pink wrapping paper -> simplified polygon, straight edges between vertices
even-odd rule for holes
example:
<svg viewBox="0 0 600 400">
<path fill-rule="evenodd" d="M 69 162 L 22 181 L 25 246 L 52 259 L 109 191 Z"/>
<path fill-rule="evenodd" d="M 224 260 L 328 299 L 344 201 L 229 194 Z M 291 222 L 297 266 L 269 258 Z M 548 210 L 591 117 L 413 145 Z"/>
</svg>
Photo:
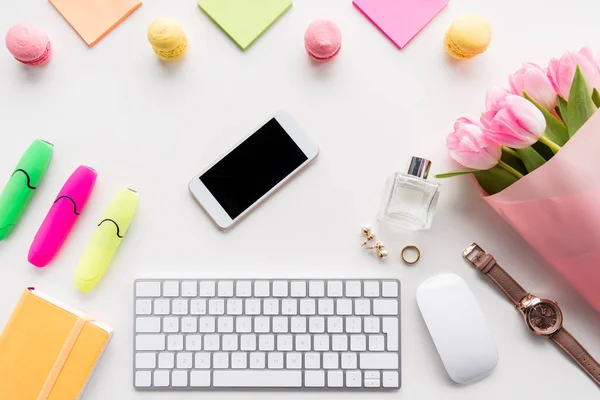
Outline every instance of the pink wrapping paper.
<svg viewBox="0 0 600 400">
<path fill-rule="evenodd" d="M 489 205 L 499 214 L 581 295 L 600 313 L 600 112 L 594 114 L 580 130 L 569 141 L 552 160 L 501 192 L 485 198 Z"/>
</svg>

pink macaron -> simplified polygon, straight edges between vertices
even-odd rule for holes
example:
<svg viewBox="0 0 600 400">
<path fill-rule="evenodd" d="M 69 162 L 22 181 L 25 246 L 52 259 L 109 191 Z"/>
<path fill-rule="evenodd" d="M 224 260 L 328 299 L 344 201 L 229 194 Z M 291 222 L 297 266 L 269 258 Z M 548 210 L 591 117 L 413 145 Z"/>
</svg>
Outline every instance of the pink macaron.
<svg viewBox="0 0 600 400">
<path fill-rule="evenodd" d="M 337 56 L 341 48 L 342 40 L 342 36 L 340 28 L 334 22 L 324 19 L 319 19 L 310 23 L 304 35 L 305 47 L 309 56 L 314 60 L 318 62 L 326 62 L 331 60 Z"/>
<path fill-rule="evenodd" d="M 51 58 L 52 50 L 50 41 L 47 35 L 35 26 L 28 24 L 18 24 L 9 29 L 5 39 L 7 48 L 16 60 L 26 65 L 35 66 L 45 65 Z"/>
</svg>

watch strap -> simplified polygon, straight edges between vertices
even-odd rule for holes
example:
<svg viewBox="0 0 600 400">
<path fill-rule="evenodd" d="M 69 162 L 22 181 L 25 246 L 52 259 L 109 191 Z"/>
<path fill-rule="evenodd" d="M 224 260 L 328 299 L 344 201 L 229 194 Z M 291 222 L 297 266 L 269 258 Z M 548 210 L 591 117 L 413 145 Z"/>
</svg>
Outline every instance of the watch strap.
<svg viewBox="0 0 600 400">
<path fill-rule="evenodd" d="M 555 343 L 568 355 L 593 379 L 596 384 L 600 386 L 600 365 L 585 349 L 565 328 L 561 328 L 549 338 Z"/>
<path fill-rule="evenodd" d="M 463 253 L 463 257 L 485 275 L 512 301 L 515 306 L 519 305 L 522 299 L 529 293 L 519 285 L 503 268 L 499 266 L 494 257 L 487 253 L 476 244 L 471 244 Z"/>
</svg>

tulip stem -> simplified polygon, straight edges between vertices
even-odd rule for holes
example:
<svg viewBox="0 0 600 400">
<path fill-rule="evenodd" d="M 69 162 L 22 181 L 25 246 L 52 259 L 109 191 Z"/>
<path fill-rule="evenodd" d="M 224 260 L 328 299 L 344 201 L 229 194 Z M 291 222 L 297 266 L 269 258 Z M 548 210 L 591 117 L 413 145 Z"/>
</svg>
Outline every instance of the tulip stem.
<svg viewBox="0 0 600 400">
<path fill-rule="evenodd" d="M 517 158 L 521 159 L 521 157 L 518 152 L 513 149 L 506 146 L 502 145 L 502 151 L 503 151 Z"/>
<path fill-rule="evenodd" d="M 557 151 L 560 151 L 561 147 L 546 137 L 545 136 L 541 136 L 539 139 L 539 141 L 549 147 L 555 154 L 559 152 Z"/>
<path fill-rule="evenodd" d="M 518 179 L 524 178 L 523 177 L 523 175 L 515 169 L 511 167 L 511 166 L 500 160 L 498 162 L 498 166 L 504 169 L 514 176 Z"/>
</svg>

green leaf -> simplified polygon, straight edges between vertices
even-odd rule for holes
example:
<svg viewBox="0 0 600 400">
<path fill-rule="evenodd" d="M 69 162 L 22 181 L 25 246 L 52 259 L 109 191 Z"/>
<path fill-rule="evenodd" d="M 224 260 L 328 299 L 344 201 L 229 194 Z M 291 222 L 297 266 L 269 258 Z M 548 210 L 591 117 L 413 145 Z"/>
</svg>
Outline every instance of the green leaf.
<svg viewBox="0 0 600 400">
<path fill-rule="evenodd" d="M 483 171 L 478 171 L 473 173 L 481 187 L 490 195 L 495 194 L 505 189 L 517 181 L 517 178 L 505 170 L 499 167 L 495 167 L 491 169 Z"/>
<path fill-rule="evenodd" d="M 593 114 L 597 109 L 592 100 L 589 88 L 584 75 L 579 66 L 577 66 L 572 85 L 570 90 L 567 108 L 566 118 L 566 122 L 571 138 Z"/>
<path fill-rule="evenodd" d="M 537 151 L 530 147 L 526 148 L 520 149 L 517 150 L 523 162 L 526 167 L 528 172 L 532 172 L 536 169 L 544 165 L 546 161 Z"/>
<path fill-rule="evenodd" d="M 547 161 L 551 159 L 555 154 L 549 147 L 542 143 L 538 141 L 538 142 L 534 143 L 531 147 L 537 152 Z"/>
<path fill-rule="evenodd" d="M 596 106 L 600 108 L 600 94 L 596 88 L 594 88 L 592 94 L 592 100 Z"/>
<path fill-rule="evenodd" d="M 523 174 L 527 174 L 527 170 L 522 160 L 519 158 L 508 152 L 503 150 L 501 160 L 515 169 L 519 172 Z"/>
<path fill-rule="evenodd" d="M 461 175 L 470 174 L 478 171 L 480 170 L 475 169 L 465 168 L 446 173 L 440 174 L 435 175 L 435 178 L 439 179 L 448 178 Z"/>
<path fill-rule="evenodd" d="M 564 124 L 568 126 L 566 120 L 568 104 L 566 100 L 559 95 L 558 94 L 557 99 L 558 100 L 556 109 L 555 109 L 562 120 Z"/>
<path fill-rule="evenodd" d="M 569 132 L 566 126 L 559 121 L 556 117 L 538 103 L 532 98 L 524 91 L 523 96 L 537 107 L 542 113 L 546 121 L 546 130 L 544 135 L 553 142 L 560 146 L 562 146 L 568 141 L 569 137 Z"/>
</svg>

